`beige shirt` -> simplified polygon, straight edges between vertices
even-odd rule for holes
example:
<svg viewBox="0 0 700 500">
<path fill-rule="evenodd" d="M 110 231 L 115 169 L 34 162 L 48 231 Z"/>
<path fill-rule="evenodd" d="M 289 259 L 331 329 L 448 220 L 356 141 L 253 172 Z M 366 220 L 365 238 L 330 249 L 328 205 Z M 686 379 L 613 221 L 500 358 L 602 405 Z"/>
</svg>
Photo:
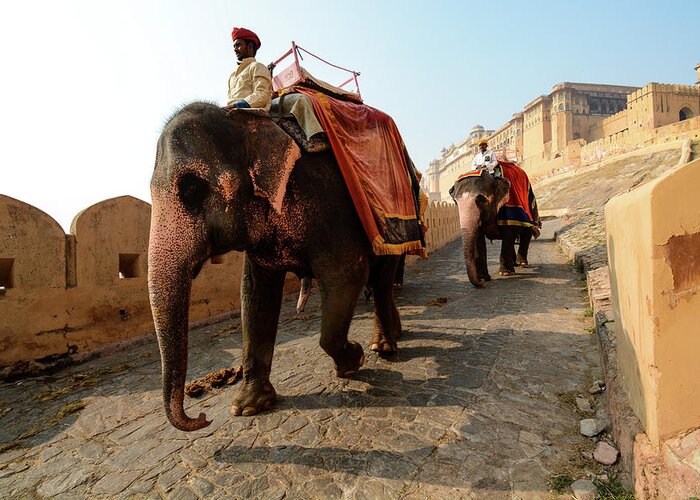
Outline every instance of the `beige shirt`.
<svg viewBox="0 0 700 500">
<path fill-rule="evenodd" d="M 269 110 L 271 104 L 272 90 L 271 74 L 265 65 L 256 61 L 254 57 L 245 58 L 230 77 L 228 83 L 228 99 L 227 106 L 231 106 L 236 102 L 242 99 L 246 101 L 252 108 L 257 108 Z"/>
</svg>

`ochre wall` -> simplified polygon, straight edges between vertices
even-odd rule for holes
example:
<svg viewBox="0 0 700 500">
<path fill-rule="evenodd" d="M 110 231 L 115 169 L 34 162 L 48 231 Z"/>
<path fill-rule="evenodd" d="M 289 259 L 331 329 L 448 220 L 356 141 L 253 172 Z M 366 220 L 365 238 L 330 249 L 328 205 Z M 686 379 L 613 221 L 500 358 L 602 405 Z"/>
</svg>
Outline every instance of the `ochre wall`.
<svg viewBox="0 0 700 500">
<path fill-rule="evenodd" d="M 32 206 L 0 194 L 0 287 L 0 366 L 0 376 L 33 361 L 47 362 L 46 358 L 85 353 L 102 346 L 145 335 L 154 331 L 148 295 L 146 268 L 151 206 L 143 201 L 127 196 L 106 200 L 84 210 L 76 216 L 68 236 L 51 217 Z M 194 322 L 240 309 L 240 284 L 243 254 L 238 251 L 210 258 L 193 282 L 190 306 L 190 321 Z M 428 207 L 425 218 L 430 228 L 425 236 L 429 251 L 434 251 L 459 235 L 457 205 L 437 204 Z M 288 273 L 285 292 L 298 290 L 298 278 Z"/>
<path fill-rule="evenodd" d="M 698 374 L 698 357 L 700 353 L 700 329 L 698 323 L 700 316 L 700 199 L 696 193 L 700 182 L 700 159 L 670 171 L 664 176 L 611 200 L 605 208 L 612 298 L 616 317 L 618 336 L 617 343 L 619 366 L 632 408 L 645 426 L 646 433 L 654 443 L 700 426 L 700 378 Z"/>
<path fill-rule="evenodd" d="M 0 277 L 0 286 L 6 285 L 28 289 L 47 288 L 64 288 L 66 283 L 66 268 L 65 235 L 59 224 L 42 211 L 16 199 L 0 194 L 0 225 L 4 230 L 0 243 L 1 275 L 12 282 L 5 284 Z"/>
<path fill-rule="evenodd" d="M 610 155 L 624 153 L 654 144 L 658 144 L 686 139 L 694 140 L 700 140 L 700 116 L 692 118 L 653 129 L 633 130 L 623 130 L 612 135 L 608 135 L 603 138 L 584 145 L 581 149 L 580 160 L 583 164 L 599 161 Z"/>
<path fill-rule="evenodd" d="M 58 224 L 47 215 L 32 206 L 5 196 L 0 197 L 0 264 L 12 260 L 13 264 L 9 272 L 10 282 L 0 297 L 0 367 L 6 367 L 18 362 L 85 352 L 103 345 L 141 336 L 153 330 L 147 286 L 146 267 L 151 205 L 128 196 L 107 200 L 92 206 L 78 214 L 73 221 L 71 234 L 65 235 Z M 231 253 L 216 259 L 217 264 L 207 263 L 193 283 L 190 319 L 195 321 L 239 308 L 239 291 L 241 254 Z M 66 282 L 66 275 L 74 277 Z"/>
<path fill-rule="evenodd" d="M 531 168 L 542 162 L 551 146 L 551 126 L 550 99 L 544 96 L 539 98 L 525 108 L 523 116 L 524 121 L 523 126 L 523 158 L 521 166 L 529 173 Z"/>
</svg>

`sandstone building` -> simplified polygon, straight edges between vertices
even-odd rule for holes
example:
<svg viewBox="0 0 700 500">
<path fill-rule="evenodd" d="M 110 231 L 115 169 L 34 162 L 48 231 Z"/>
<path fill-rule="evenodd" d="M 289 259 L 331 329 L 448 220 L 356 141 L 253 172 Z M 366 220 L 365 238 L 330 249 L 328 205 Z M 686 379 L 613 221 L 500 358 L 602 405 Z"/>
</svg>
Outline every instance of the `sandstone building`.
<svg viewBox="0 0 700 500">
<path fill-rule="evenodd" d="M 430 162 L 423 188 L 429 193 L 429 201 L 449 201 L 449 189 L 460 174 L 469 169 L 480 138 L 487 137 L 491 148 L 501 157 L 517 161 L 533 177 L 566 167 L 599 160 L 607 156 L 652 143 L 680 133 L 685 137 L 700 138 L 700 86 L 651 83 L 641 87 L 565 82 L 554 86 L 550 94 L 537 97 L 495 131 L 485 130 L 479 125 L 475 126 L 463 142 L 443 149 L 440 158 Z M 696 68 L 700 83 L 700 63 Z M 688 121 L 681 126 L 666 127 Z"/>
</svg>

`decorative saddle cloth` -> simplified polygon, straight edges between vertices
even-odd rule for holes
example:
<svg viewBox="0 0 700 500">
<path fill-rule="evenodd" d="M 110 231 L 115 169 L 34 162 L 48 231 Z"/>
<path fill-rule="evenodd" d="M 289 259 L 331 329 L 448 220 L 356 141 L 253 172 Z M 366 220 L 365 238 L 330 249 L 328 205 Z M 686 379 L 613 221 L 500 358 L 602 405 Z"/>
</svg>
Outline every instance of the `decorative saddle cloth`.
<svg viewBox="0 0 700 500">
<path fill-rule="evenodd" d="M 333 151 L 364 229 L 376 255 L 398 255 L 406 253 L 427 257 L 424 234 L 427 229 L 422 220 L 427 206 L 427 197 L 419 187 L 420 174 L 411 161 L 396 125 L 388 115 L 370 106 L 349 101 L 341 101 L 317 90 L 300 86 L 285 88 L 270 110 L 271 117 L 307 152 L 318 152 L 330 147 Z M 321 130 L 320 132 L 304 107 L 306 102 L 312 103 L 313 115 Z M 293 102 L 285 103 L 286 99 L 297 94 L 303 98 L 295 97 Z"/>
<path fill-rule="evenodd" d="M 515 163 L 503 161 L 499 161 L 504 177 L 509 180 L 510 184 L 509 198 L 505 205 L 499 210 L 497 217 L 497 224 L 502 225 L 518 225 L 526 227 L 537 227 L 541 226 L 535 196 L 526 173 Z"/>
</svg>

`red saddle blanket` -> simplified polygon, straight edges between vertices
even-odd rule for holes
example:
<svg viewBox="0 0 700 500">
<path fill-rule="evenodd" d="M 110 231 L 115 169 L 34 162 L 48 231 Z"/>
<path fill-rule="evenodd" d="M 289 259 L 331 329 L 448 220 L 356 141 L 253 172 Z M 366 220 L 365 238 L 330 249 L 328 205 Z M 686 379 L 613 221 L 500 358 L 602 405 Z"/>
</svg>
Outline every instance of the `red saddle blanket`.
<svg viewBox="0 0 700 500">
<path fill-rule="evenodd" d="M 361 222 L 376 255 L 387 255 L 407 253 L 426 257 L 423 217 L 427 204 L 427 198 L 419 186 L 420 175 L 411 162 L 397 127 L 389 115 L 367 105 L 338 100 L 315 90 L 299 86 L 293 86 L 284 91 L 303 93 L 311 99 L 316 116 L 327 135 Z"/>
<path fill-rule="evenodd" d="M 524 170 L 514 163 L 503 161 L 499 161 L 504 177 L 510 181 L 509 199 L 499 212 L 498 217 L 498 224 L 512 224 L 528 226 L 536 225 L 539 219 L 535 197 L 527 175 Z"/>
</svg>

